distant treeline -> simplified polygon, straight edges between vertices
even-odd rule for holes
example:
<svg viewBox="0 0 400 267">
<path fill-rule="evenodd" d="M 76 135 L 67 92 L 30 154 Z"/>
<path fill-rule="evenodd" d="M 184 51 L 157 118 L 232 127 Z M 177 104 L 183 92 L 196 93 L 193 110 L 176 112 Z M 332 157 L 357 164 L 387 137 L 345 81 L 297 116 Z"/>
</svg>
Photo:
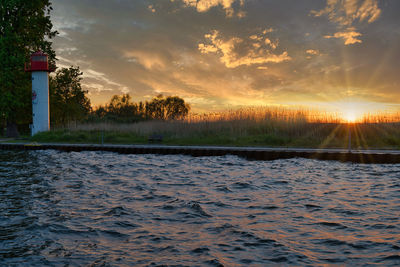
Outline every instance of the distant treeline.
<svg viewBox="0 0 400 267">
<path fill-rule="evenodd" d="M 151 100 L 143 102 L 141 101 L 136 103 L 132 102 L 131 97 L 128 93 L 123 95 L 114 95 L 108 104 L 96 108 L 91 111 L 88 117 L 88 121 L 97 121 L 128 122 L 134 122 L 153 119 L 158 120 L 174 120 L 186 118 L 190 110 L 190 106 L 181 98 L 177 96 L 170 96 L 166 97 L 162 95 L 159 95 Z"/>
<path fill-rule="evenodd" d="M 137 103 L 133 102 L 129 94 L 118 95 L 114 95 L 107 104 L 92 108 L 89 100 L 87 96 L 87 92 L 81 88 L 82 73 L 78 67 L 71 67 L 69 68 L 61 68 L 54 75 L 50 77 L 50 117 L 52 126 L 61 127 L 67 126 L 70 122 L 118 122 L 125 123 L 142 121 L 147 120 L 175 120 L 182 119 L 189 114 L 190 107 L 183 99 L 177 96 L 168 96 L 158 95 L 150 101 L 140 102 Z"/>
</svg>

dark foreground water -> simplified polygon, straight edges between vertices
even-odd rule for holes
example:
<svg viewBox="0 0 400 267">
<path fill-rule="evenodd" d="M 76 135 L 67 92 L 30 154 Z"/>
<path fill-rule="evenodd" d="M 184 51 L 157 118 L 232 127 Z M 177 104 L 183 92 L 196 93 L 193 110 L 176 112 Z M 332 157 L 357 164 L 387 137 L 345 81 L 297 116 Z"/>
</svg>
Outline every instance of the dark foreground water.
<svg viewBox="0 0 400 267">
<path fill-rule="evenodd" d="M 51 151 L 21 152 L 0 152 L 0 266 L 145 266 L 257 266 L 280 265 L 400 265 L 400 165 L 363 165 L 302 159 L 280 160 L 267 162 L 247 160 L 232 156 L 195 158 L 187 156 L 127 155 L 97 152 L 68 153 Z"/>
</svg>

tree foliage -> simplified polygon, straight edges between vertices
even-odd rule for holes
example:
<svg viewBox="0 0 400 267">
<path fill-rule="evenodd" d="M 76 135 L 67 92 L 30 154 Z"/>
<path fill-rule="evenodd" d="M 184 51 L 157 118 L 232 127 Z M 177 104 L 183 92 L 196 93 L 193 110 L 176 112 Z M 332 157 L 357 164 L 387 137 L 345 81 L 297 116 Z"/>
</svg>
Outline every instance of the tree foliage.
<svg viewBox="0 0 400 267">
<path fill-rule="evenodd" d="M 50 76 L 49 84 L 50 90 L 50 114 L 51 124 L 54 126 L 64 126 L 73 121 L 79 121 L 85 118 L 90 113 L 91 109 L 90 100 L 86 97 L 87 91 L 83 90 L 81 86 L 81 82 L 83 73 L 80 71 L 79 67 L 71 67 L 69 68 L 63 68 L 57 71 L 54 76 Z"/>
<path fill-rule="evenodd" d="M 162 120 L 177 119 L 182 119 L 187 115 L 190 110 L 190 106 L 181 98 L 176 96 L 172 96 L 164 97 L 163 95 L 159 95 L 154 98 L 150 102 L 146 102 L 145 106 L 146 114 L 150 118 Z"/>
<path fill-rule="evenodd" d="M 0 112 L 1 120 L 14 124 L 17 122 L 29 123 L 31 119 L 31 84 L 29 74 L 24 72 L 24 63 L 28 61 L 31 53 L 36 51 L 41 50 L 47 53 L 52 64 L 54 65 L 55 56 L 50 39 L 58 33 L 52 30 L 52 24 L 50 19 L 51 5 L 50 0 L 0 0 Z"/>
<path fill-rule="evenodd" d="M 151 119 L 164 120 L 171 120 L 182 119 L 187 116 L 190 110 L 190 106 L 181 98 L 177 96 L 172 96 L 164 97 L 163 95 L 159 95 L 150 101 L 136 103 L 132 102 L 131 97 L 128 93 L 123 95 L 114 95 L 111 99 L 109 103 L 103 106 L 100 106 L 92 112 L 94 118 L 109 120 L 117 122 L 132 122 Z"/>
</svg>

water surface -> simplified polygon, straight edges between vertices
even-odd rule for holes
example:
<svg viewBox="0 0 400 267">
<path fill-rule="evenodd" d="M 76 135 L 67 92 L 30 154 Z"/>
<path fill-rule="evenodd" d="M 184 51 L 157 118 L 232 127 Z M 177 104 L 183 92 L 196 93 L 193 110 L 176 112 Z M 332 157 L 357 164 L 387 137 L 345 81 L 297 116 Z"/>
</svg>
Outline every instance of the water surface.
<svg viewBox="0 0 400 267">
<path fill-rule="evenodd" d="M 268 161 L 249 161 L 233 156 L 197 158 L 177 155 L 122 155 L 104 152 L 90 152 L 70 153 L 51 151 L 11 152 L 0 151 L 0 261 L 2 265 L 57 266 L 156 266 L 160 265 L 179 266 L 253 266 L 280 265 L 400 265 L 400 165 L 368 165 L 299 159 Z"/>
</svg>

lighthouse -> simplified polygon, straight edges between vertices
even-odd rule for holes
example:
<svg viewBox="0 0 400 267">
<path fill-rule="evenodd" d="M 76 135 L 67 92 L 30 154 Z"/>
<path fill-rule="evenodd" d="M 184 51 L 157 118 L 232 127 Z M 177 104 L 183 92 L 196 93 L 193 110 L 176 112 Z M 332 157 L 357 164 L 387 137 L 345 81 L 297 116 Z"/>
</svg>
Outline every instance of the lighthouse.
<svg viewBox="0 0 400 267">
<path fill-rule="evenodd" d="M 31 129 L 32 136 L 39 132 L 49 131 L 50 129 L 49 99 L 49 76 L 48 56 L 44 53 L 39 51 L 32 54 L 30 60 L 30 66 L 24 70 L 31 72 L 32 78 L 32 100 L 33 122 Z"/>
</svg>

